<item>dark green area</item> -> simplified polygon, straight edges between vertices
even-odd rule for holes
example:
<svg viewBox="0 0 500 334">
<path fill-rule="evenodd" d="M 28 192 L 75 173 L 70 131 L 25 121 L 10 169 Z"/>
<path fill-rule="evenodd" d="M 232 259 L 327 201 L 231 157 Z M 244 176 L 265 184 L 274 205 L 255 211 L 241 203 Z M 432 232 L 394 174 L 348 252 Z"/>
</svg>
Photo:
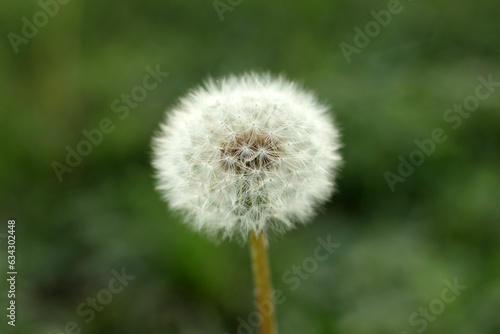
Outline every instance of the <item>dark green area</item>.
<svg viewBox="0 0 500 334">
<path fill-rule="evenodd" d="M 338 180 L 338 191 L 311 224 L 271 240 L 271 262 L 275 288 L 283 291 L 286 300 L 278 306 L 280 333 L 415 333 L 424 327 L 425 317 L 418 314 L 420 306 L 439 308 L 445 280 L 466 285 L 466 289 L 426 324 L 425 333 L 500 333 L 500 281 L 500 202 L 500 86 L 468 114 L 446 113 L 456 103 L 471 102 L 482 77 L 500 81 L 500 24 L 497 1 L 401 1 L 402 11 L 347 63 L 339 45 L 343 42 L 354 45 L 355 29 L 375 20 L 370 12 L 387 9 L 388 1 L 243 1 L 220 19 L 211 1 L 70 1 L 15 53 L 6 34 L 13 32 L 21 36 L 24 15 L 30 22 L 41 7 L 36 1 L 1 0 L 0 13 L 2 48 L 0 55 L 0 222 L 1 272 L 6 272 L 6 243 L 7 219 L 17 219 L 17 327 L 6 326 L 7 286 L 4 278 L 0 284 L 1 333 L 61 333 L 68 322 L 75 321 L 84 333 L 236 333 L 240 317 L 246 320 L 254 310 L 248 248 L 231 242 L 215 244 L 187 228 L 178 217 L 168 211 L 153 186 L 150 141 L 167 108 L 192 87 L 208 77 L 255 70 L 283 73 L 317 93 L 322 101 L 331 105 L 343 134 L 345 164 Z M 67 145 L 74 150 L 85 137 L 82 131 L 99 128 L 103 119 L 110 118 L 112 128 L 81 162 L 59 182 L 52 166 L 54 161 L 66 164 Z M 414 140 L 426 141 L 439 128 L 447 138 L 392 192 L 383 173 L 398 173 L 399 155 L 406 159 L 419 148 Z M 123 269 L 135 278 L 88 324 L 89 312 L 80 317 L 76 308 L 109 284 L 115 270 Z M 142 83 L 148 65 L 170 74 L 134 108 L 113 113 L 112 102 Z M 292 268 L 314 255 L 318 237 L 328 238 L 341 245 L 298 284 Z M 408 319 L 416 312 L 417 326 L 411 327 Z"/>
</svg>

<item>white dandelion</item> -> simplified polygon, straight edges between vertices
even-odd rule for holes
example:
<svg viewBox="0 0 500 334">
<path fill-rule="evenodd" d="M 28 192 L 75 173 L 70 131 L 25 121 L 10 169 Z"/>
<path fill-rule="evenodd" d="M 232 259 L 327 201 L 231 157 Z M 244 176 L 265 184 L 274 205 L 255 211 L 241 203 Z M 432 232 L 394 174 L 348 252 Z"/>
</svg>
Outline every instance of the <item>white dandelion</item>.
<svg viewBox="0 0 500 334">
<path fill-rule="evenodd" d="M 328 112 L 328 108 L 318 102 L 314 96 L 285 79 L 251 73 L 240 77 L 231 76 L 218 81 L 209 80 L 205 85 L 190 92 L 168 115 L 167 120 L 154 140 L 154 166 L 157 172 L 158 188 L 173 209 L 184 212 L 190 225 L 196 229 L 226 238 L 239 237 L 250 240 L 257 306 L 261 334 L 276 334 L 275 309 L 268 262 L 266 237 L 270 232 L 281 233 L 311 219 L 317 206 L 328 199 L 334 188 L 335 172 L 340 163 L 338 133 Z"/>
<path fill-rule="evenodd" d="M 172 209 L 186 213 L 188 223 L 195 229 L 226 238 L 238 236 L 245 240 L 251 231 L 257 234 L 281 233 L 310 220 L 317 206 L 329 198 L 334 188 L 335 172 L 341 161 L 339 153 L 339 135 L 326 106 L 319 103 L 314 95 L 301 89 L 297 84 L 288 81 L 281 77 L 274 78 L 267 74 L 262 75 L 251 73 L 239 77 L 231 76 L 217 81 L 209 80 L 206 84 L 191 91 L 168 115 L 167 120 L 154 140 L 154 166 L 157 172 L 158 188 Z"/>
</svg>

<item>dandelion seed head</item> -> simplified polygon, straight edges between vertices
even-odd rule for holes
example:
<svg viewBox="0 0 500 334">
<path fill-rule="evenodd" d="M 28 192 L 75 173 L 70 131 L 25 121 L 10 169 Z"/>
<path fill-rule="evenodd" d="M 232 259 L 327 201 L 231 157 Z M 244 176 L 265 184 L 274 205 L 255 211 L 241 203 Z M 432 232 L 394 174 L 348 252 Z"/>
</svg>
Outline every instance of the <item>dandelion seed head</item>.
<svg viewBox="0 0 500 334">
<path fill-rule="evenodd" d="M 314 95 L 301 89 L 298 85 L 283 78 L 251 73 L 240 77 L 232 76 L 217 81 L 209 80 L 204 85 L 193 90 L 178 103 L 167 115 L 167 119 L 153 141 L 153 164 L 156 170 L 158 189 L 172 209 L 185 213 L 187 222 L 195 229 L 225 238 L 240 237 L 245 240 L 251 230 L 257 233 L 282 233 L 310 220 L 317 206 L 326 201 L 334 190 L 334 178 L 341 159 L 339 152 L 339 135 L 327 107 L 319 103 Z"/>
</svg>

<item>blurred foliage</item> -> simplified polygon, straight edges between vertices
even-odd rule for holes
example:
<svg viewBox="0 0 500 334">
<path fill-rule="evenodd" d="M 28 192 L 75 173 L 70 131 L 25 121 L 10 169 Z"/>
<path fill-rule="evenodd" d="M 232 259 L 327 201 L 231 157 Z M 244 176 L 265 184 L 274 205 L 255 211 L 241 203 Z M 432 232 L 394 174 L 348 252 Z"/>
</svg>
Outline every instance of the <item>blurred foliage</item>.
<svg viewBox="0 0 500 334">
<path fill-rule="evenodd" d="M 403 9 L 348 65 L 338 45 L 342 42 L 353 44 L 354 29 L 374 20 L 369 11 L 387 9 L 387 1 L 245 1 L 225 13 L 222 22 L 211 1 L 122 1 L 118 3 L 73 0 L 59 7 L 59 12 L 15 53 L 7 38 L 3 38 L 0 60 L 1 81 L 0 183 L 1 233 L 5 233 L 9 217 L 17 220 L 18 315 L 16 328 L 7 327 L 4 314 L 1 333 L 61 333 L 69 321 L 77 322 L 83 333 L 236 333 L 240 321 L 254 311 L 248 250 L 230 241 L 217 245 L 188 229 L 178 217 L 168 211 L 155 190 L 150 163 L 150 139 L 167 109 L 178 97 L 207 77 L 256 70 L 284 73 L 318 94 L 322 101 L 331 104 L 343 134 L 345 164 L 338 181 L 338 192 L 312 223 L 271 241 L 271 260 L 275 288 L 284 292 L 287 300 L 278 307 L 280 333 L 418 333 L 407 319 L 441 295 L 445 280 L 457 280 L 468 288 L 426 327 L 425 333 L 500 333 L 500 289 L 499 206 L 500 89 L 492 94 L 456 130 L 442 119 L 445 111 L 475 92 L 478 75 L 500 80 L 500 53 L 498 5 L 495 1 L 452 2 L 442 0 L 402 2 Z M 383 175 L 387 170 L 397 174 L 399 154 L 406 158 L 416 147 L 414 141 L 428 139 L 435 128 L 442 128 L 448 138 L 392 193 Z M 51 165 L 55 160 L 64 164 L 67 146 L 75 148 L 84 137 L 82 131 L 98 128 L 102 119 L 111 118 L 115 129 L 59 183 Z M 111 103 L 141 83 L 147 66 L 156 67 L 171 74 L 122 120 L 112 111 Z M 136 276 L 89 324 L 76 312 L 77 306 L 108 286 L 114 268 Z M 329 236 L 341 246 L 293 291 L 281 275 L 313 254 L 317 238 Z M 20 34 L 24 15 L 30 20 L 40 8 L 37 1 L 3 0 L 0 6 L 0 27 L 5 37 L 10 32 Z M 7 301 L 4 280 L 0 300 L 3 310 Z M 6 269 L 6 255 L 0 261 Z"/>
</svg>

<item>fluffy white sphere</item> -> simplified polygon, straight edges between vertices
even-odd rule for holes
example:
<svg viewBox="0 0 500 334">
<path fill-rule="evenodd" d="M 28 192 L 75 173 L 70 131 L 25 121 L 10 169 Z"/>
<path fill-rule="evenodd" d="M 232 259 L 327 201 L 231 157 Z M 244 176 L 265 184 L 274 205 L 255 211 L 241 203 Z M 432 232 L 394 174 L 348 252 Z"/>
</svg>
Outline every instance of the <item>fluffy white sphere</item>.
<svg viewBox="0 0 500 334">
<path fill-rule="evenodd" d="M 334 126 L 327 107 L 319 103 L 313 95 L 281 77 L 274 78 L 267 74 L 261 75 L 252 73 L 239 77 L 231 76 L 217 81 L 209 80 L 206 84 L 191 91 L 167 116 L 167 120 L 154 140 L 154 155 L 153 164 L 156 169 L 159 190 L 172 209 L 187 213 L 188 221 L 195 229 L 223 237 L 241 236 L 245 240 L 250 230 L 258 233 L 283 232 L 311 218 L 317 205 L 328 199 L 334 188 L 334 173 L 340 162 L 338 132 Z"/>
</svg>

